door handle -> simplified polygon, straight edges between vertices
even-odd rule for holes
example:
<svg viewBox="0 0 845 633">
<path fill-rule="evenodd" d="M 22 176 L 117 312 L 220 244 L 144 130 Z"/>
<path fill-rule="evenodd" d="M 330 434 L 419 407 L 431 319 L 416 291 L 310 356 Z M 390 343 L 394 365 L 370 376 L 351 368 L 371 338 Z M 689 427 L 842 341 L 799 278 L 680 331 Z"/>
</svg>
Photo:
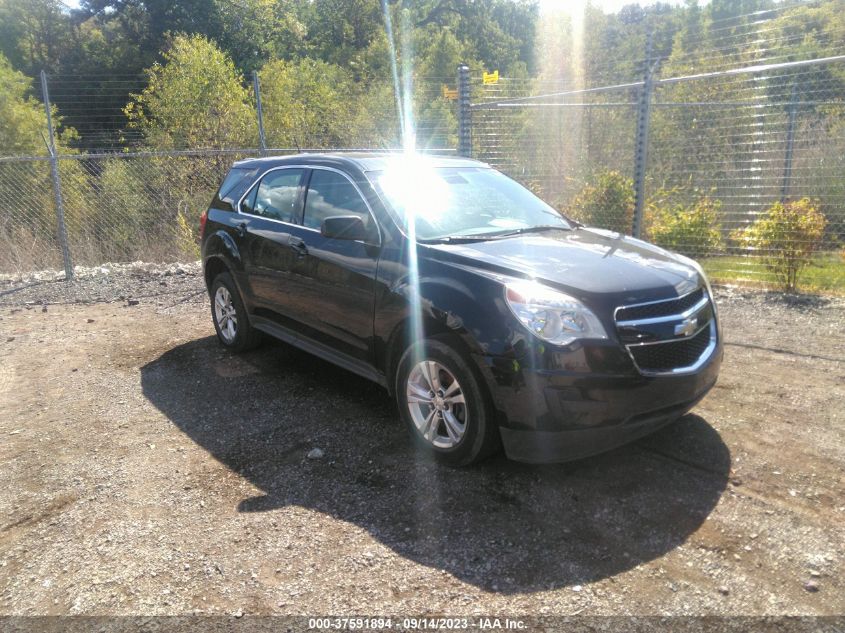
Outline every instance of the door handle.
<svg viewBox="0 0 845 633">
<path fill-rule="evenodd" d="M 246 236 L 247 230 L 247 224 L 246 222 L 242 222 L 238 224 L 237 223 L 236 230 L 238 236 L 242 238 Z"/>
<path fill-rule="evenodd" d="M 299 257 L 307 256 L 308 251 L 306 243 L 300 238 L 289 234 L 288 239 L 288 243 L 290 247 L 294 249 L 297 253 Z"/>
</svg>

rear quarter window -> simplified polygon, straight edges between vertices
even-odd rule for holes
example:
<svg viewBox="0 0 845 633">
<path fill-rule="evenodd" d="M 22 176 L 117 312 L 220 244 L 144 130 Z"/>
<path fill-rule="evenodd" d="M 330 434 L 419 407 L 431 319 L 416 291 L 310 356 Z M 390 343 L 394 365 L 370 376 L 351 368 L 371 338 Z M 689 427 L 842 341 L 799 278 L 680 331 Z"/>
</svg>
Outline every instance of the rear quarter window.
<svg viewBox="0 0 845 633">
<path fill-rule="evenodd" d="M 228 173 L 215 196 L 212 206 L 219 209 L 233 211 L 237 202 L 253 182 L 258 170 L 257 168 L 244 168 L 234 167 Z"/>
</svg>

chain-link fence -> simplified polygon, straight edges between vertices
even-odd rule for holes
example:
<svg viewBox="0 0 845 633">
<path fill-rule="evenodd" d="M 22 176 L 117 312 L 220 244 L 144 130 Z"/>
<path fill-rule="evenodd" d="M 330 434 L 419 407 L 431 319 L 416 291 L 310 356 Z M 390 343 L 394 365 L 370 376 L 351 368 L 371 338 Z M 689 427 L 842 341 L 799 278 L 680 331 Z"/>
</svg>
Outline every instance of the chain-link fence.
<svg viewBox="0 0 845 633">
<path fill-rule="evenodd" d="M 258 154 L 258 150 L 236 151 L 209 151 L 160 153 L 86 154 L 70 155 L 57 159 L 64 227 L 58 227 L 56 196 L 51 179 L 49 158 L 39 157 L 0 159 L 0 203 L 5 211 L 0 222 L 0 272 L 20 272 L 63 267 L 63 247 L 67 249 L 73 265 L 88 265 L 125 261 L 179 261 L 197 258 L 195 231 L 199 213 L 207 204 L 232 160 Z"/>
<path fill-rule="evenodd" d="M 125 261 L 182 261 L 198 257 L 195 230 L 200 211 L 206 206 L 232 161 L 257 154 L 257 151 L 215 151 L 74 155 L 58 160 L 67 248 L 74 264 L 87 265 Z M 48 160 L 0 160 L 0 201 L 6 210 L 0 234 L 3 245 L 0 265 L 4 271 L 22 271 L 63 267 L 61 244 L 57 242 L 55 203 Z"/>
<path fill-rule="evenodd" d="M 501 78 L 498 85 L 484 86 L 476 94 L 477 102 L 472 105 L 472 132 L 474 157 L 491 164 L 529 187 L 550 203 L 564 210 L 597 170 L 615 171 L 630 175 L 634 166 L 636 113 L 635 90 L 622 88 L 597 91 L 565 90 L 559 83 Z"/>
<path fill-rule="evenodd" d="M 482 85 L 482 76 L 472 77 L 472 155 L 508 173 L 565 213 L 585 223 L 632 234 L 700 260 L 716 281 L 751 286 L 841 294 L 845 287 L 845 54 L 785 61 L 786 55 L 768 54 L 734 66 L 712 64 L 708 72 L 694 74 L 684 60 L 651 58 L 646 54 L 642 77 L 612 85 L 580 87 L 544 81 L 500 78 L 496 85 Z M 825 48 L 826 54 L 845 50 L 845 32 L 840 47 Z"/>
<path fill-rule="evenodd" d="M 130 261 L 167 262 L 193 260 L 199 256 L 197 234 L 199 218 L 234 160 L 250 157 L 318 151 L 369 151 L 396 148 L 400 146 L 393 93 L 388 90 L 370 99 L 366 122 L 357 121 L 352 114 L 339 124 L 323 112 L 312 118 L 300 109 L 281 109 L 278 99 L 261 102 L 259 77 L 253 82 L 252 123 L 240 136 L 230 137 L 228 145 L 244 140 L 241 145 L 199 149 L 167 130 L 156 130 L 159 142 L 163 138 L 170 147 L 161 150 L 134 126 L 128 124 L 123 109 L 115 105 L 117 96 L 131 86 L 140 90 L 142 82 L 129 78 L 94 83 L 90 97 L 75 89 L 67 111 L 51 106 L 51 84 L 69 92 L 72 81 L 91 86 L 90 78 L 51 78 L 44 77 L 36 95 L 61 122 L 48 124 L 42 132 L 43 154 L 0 157 L 0 274 L 64 268 L 71 274 L 74 266 L 93 266 L 105 263 Z M 457 79 L 427 78 L 417 80 L 414 94 L 418 111 L 417 140 L 426 150 L 454 153 L 457 140 L 457 105 L 455 97 L 443 97 L 444 86 L 453 93 Z M 50 127 L 72 132 L 69 139 L 50 135 Z M 54 163 L 57 178 L 51 177 Z"/>
<path fill-rule="evenodd" d="M 784 12 L 776 10 L 754 16 L 742 30 L 730 24 L 710 28 L 722 38 L 693 54 L 658 59 L 647 45 L 640 60 L 603 64 L 614 72 L 563 80 L 500 77 L 484 82 L 480 69 L 458 71 L 457 76 L 416 78 L 414 94 L 418 146 L 426 150 L 455 151 L 483 160 L 527 185 L 560 210 L 588 224 L 632 234 L 699 259 L 717 282 L 845 294 L 845 54 L 845 32 L 815 41 L 813 55 L 801 51 L 801 32 L 774 36 L 768 20 Z M 51 127 L 80 130 L 77 138 L 60 135 L 52 146 L 45 128 L 42 155 L 0 157 L 0 273 L 133 260 L 174 261 L 197 257 L 196 221 L 232 161 L 248 156 L 334 149 L 360 150 L 398 148 L 399 132 L 392 87 L 380 85 L 367 94 L 365 121 L 337 107 L 310 117 L 307 108 L 289 109 L 268 75 L 264 104 L 260 77 L 253 77 L 239 136 L 220 137 L 219 147 L 200 147 L 166 129 L 156 131 L 157 146 L 150 133 L 130 124 L 117 98 L 127 90 L 143 90 L 143 78 L 123 77 L 94 82 L 90 98 L 71 87 L 78 78 L 45 78 L 36 96 L 49 105 L 51 86 L 74 97 L 56 112 L 63 117 Z"/>
</svg>

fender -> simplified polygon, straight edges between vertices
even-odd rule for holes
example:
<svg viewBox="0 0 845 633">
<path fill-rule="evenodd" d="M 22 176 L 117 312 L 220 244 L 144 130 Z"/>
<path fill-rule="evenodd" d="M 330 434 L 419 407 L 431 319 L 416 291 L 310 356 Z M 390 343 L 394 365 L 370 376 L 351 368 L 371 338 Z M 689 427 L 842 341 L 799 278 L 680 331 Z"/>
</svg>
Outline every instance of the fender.
<svg viewBox="0 0 845 633">
<path fill-rule="evenodd" d="M 383 339 L 376 337 L 384 347 L 376 357 L 383 359 L 383 369 L 389 376 L 402 352 L 412 341 L 420 336 L 449 333 L 459 339 L 468 353 L 477 356 L 495 355 L 508 348 L 513 332 L 502 324 L 509 321 L 492 316 L 504 307 L 500 284 L 465 271 L 453 269 L 449 271 L 432 270 L 430 275 L 422 275 L 418 283 L 413 283 L 407 275 L 397 280 L 388 291 L 387 304 L 377 308 L 377 314 L 390 316 L 376 325 L 376 330 L 387 334 Z M 415 333 L 414 313 L 419 314 L 418 319 L 422 332 Z"/>
<path fill-rule="evenodd" d="M 224 268 L 233 273 L 234 281 L 245 303 L 249 305 L 250 297 L 244 291 L 242 284 L 244 273 L 244 266 L 242 257 L 236 243 L 226 231 L 221 229 L 208 236 L 203 245 L 203 277 L 207 287 L 210 287 L 211 278 Z"/>
<path fill-rule="evenodd" d="M 232 237 L 224 229 L 219 229 L 209 236 L 205 242 L 203 248 L 203 259 L 204 263 L 211 258 L 215 256 L 222 257 L 231 269 L 235 269 L 239 271 L 243 271 L 243 261 L 237 245 Z"/>
</svg>

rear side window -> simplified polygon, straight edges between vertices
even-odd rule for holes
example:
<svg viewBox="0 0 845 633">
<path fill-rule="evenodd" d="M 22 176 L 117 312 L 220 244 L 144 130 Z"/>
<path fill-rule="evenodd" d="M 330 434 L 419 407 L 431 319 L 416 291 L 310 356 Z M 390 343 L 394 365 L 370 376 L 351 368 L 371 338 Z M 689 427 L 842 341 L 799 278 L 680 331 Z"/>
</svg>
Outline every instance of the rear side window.
<svg viewBox="0 0 845 633">
<path fill-rule="evenodd" d="M 291 223 L 297 222 L 299 216 L 298 199 L 300 181 L 304 170 L 300 169 L 283 169 L 268 173 L 261 181 L 258 187 L 254 188 L 242 203 L 241 212 Z"/>
<path fill-rule="evenodd" d="M 230 170 L 219 189 L 212 204 L 216 208 L 232 211 L 237 201 L 251 185 L 257 172 L 257 168 L 243 168 L 235 167 Z"/>
<path fill-rule="evenodd" d="M 303 223 L 307 227 L 320 230 L 324 219 L 332 216 L 357 215 L 361 218 L 369 231 L 373 228 L 369 212 L 364 201 L 352 183 L 345 177 L 338 173 L 330 171 L 314 169 L 308 186 Z"/>
</svg>

